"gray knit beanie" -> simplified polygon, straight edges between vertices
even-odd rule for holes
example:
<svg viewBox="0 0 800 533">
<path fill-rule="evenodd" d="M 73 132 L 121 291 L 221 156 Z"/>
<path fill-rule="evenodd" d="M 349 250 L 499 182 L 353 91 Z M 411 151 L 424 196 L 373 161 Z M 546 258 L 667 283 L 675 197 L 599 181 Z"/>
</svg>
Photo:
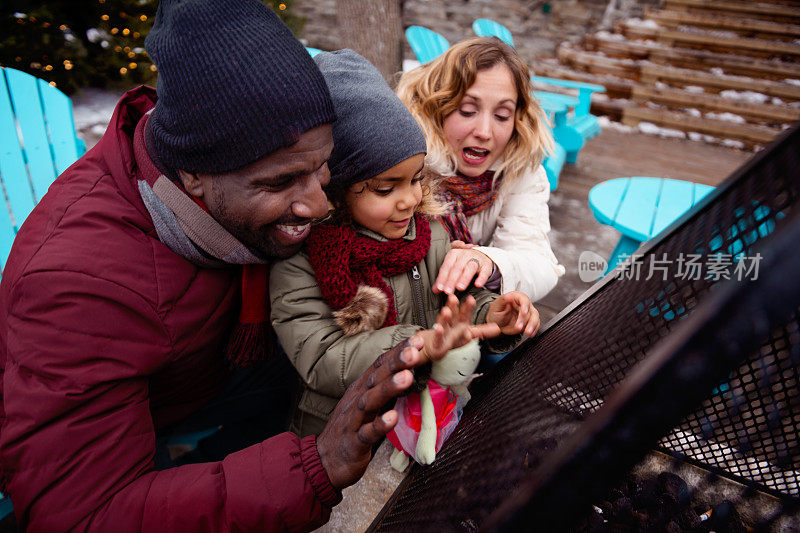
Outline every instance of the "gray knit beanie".
<svg viewBox="0 0 800 533">
<path fill-rule="evenodd" d="M 301 134 L 315 127 L 336 120 L 333 106 L 324 80 L 307 51 L 273 12 L 259 0 L 160 0 L 154 26 L 145 40 L 146 50 L 158 69 L 157 91 L 158 101 L 148 122 L 147 146 L 163 166 L 192 172 L 221 173 L 236 170 L 297 142 Z"/>
<path fill-rule="evenodd" d="M 336 110 L 337 119 L 333 126 L 334 148 L 328 164 L 331 175 L 331 186 L 344 187 L 373 177 L 414 155 L 426 152 L 426 141 L 421 128 L 402 102 L 388 86 L 377 69 L 363 57 L 348 48 L 332 52 L 318 53 L 314 58 L 326 81 Z"/>
</svg>

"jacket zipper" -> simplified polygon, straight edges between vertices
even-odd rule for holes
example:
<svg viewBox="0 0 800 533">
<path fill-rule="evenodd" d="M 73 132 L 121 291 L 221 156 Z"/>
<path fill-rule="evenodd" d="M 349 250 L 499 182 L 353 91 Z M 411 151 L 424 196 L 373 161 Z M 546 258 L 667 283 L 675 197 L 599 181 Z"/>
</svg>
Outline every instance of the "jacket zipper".
<svg viewBox="0 0 800 533">
<path fill-rule="evenodd" d="M 417 323 L 421 325 L 425 329 L 429 329 L 424 311 L 423 302 L 423 289 L 421 281 L 421 275 L 417 266 L 413 266 L 410 275 L 412 287 L 412 298 L 418 317 Z"/>
</svg>

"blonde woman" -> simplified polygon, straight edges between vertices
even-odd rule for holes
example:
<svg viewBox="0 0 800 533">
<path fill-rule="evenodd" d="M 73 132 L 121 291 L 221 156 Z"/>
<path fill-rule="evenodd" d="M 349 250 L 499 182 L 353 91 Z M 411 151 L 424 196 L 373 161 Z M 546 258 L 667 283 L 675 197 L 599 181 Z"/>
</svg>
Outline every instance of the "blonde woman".
<svg viewBox="0 0 800 533">
<path fill-rule="evenodd" d="M 465 289 L 473 279 L 476 287 L 525 292 L 533 301 L 541 299 L 553 288 L 564 271 L 552 252 L 547 235 L 550 229 L 548 205 L 549 185 L 541 162 L 553 143 L 543 112 L 531 95 L 529 70 L 514 50 L 495 38 L 475 38 L 459 42 L 437 59 L 405 74 L 398 85 L 397 93 L 421 125 L 427 138 L 426 167 L 444 178 L 441 185 L 449 210 L 440 218 L 454 242 L 435 280 L 434 291 L 448 293 Z"/>
</svg>

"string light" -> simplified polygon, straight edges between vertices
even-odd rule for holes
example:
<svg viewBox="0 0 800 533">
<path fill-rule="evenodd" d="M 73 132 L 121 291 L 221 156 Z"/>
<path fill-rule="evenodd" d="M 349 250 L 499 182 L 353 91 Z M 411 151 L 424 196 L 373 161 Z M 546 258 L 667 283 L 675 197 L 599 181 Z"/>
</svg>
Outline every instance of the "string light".
<svg viewBox="0 0 800 533">
<path fill-rule="evenodd" d="M 133 58 L 134 58 L 136 54 L 132 51 L 128 53 L 127 56 L 132 59 Z"/>
<path fill-rule="evenodd" d="M 131 51 L 131 48 L 128 46 L 127 46 L 123 48 L 124 52 L 127 53 Z"/>
<path fill-rule="evenodd" d="M 142 15 L 139 17 L 142 22 L 146 21 L 147 20 L 147 16 L 146 15 Z"/>
<path fill-rule="evenodd" d="M 129 63 L 128 68 L 132 70 L 136 69 L 138 65 L 134 62 L 130 62 L 132 63 Z"/>
<path fill-rule="evenodd" d="M 53 70 L 53 66 L 51 65 L 46 65 L 44 69 L 46 71 L 51 71 Z"/>
<path fill-rule="evenodd" d="M 123 67 L 119 69 L 120 74 L 125 75 L 127 72 L 127 68 Z"/>
<path fill-rule="evenodd" d="M 58 28 L 62 31 L 66 31 L 67 27 L 67 26 L 63 24 Z"/>
<path fill-rule="evenodd" d="M 140 37 L 140 33 L 138 32 L 134 32 L 133 34 L 133 38 L 138 39 Z"/>
<path fill-rule="evenodd" d="M 130 34 L 130 29 L 126 28 L 122 30 L 122 34 L 125 36 L 126 36 Z"/>
<path fill-rule="evenodd" d="M 101 20 L 105 21 L 109 20 L 109 15 L 105 14 L 104 13 L 101 17 Z"/>
<path fill-rule="evenodd" d="M 118 44 L 115 48 L 115 51 L 119 53 L 120 52 L 122 51 L 122 47 L 119 45 Z"/>
<path fill-rule="evenodd" d="M 56 83 L 55 81 L 51 81 L 50 83 L 49 81 L 49 85 L 52 87 L 56 87 Z"/>
<path fill-rule="evenodd" d="M 119 29 L 115 27 L 111 29 L 111 34 L 113 35 L 117 35 L 115 34 L 119 33 Z"/>
<path fill-rule="evenodd" d="M 279 7 L 280 10 L 285 10 L 286 8 L 286 4 L 284 3 L 280 3 L 278 7 Z"/>
<path fill-rule="evenodd" d="M 154 72 L 158 71 L 157 70 L 157 68 L 155 64 L 151 64 L 150 66 L 150 70 Z"/>
</svg>

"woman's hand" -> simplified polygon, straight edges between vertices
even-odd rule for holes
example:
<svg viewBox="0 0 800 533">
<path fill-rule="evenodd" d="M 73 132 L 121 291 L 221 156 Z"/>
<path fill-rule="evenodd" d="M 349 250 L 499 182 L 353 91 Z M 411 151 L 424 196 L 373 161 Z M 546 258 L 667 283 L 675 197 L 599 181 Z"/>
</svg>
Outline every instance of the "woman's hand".
<svg viewBox="0 0 800 533">
<path fill-rule="evenodd" d="M 501 333 L 505 335 L 514 335 L 522 333 L 529 337 L 533 336 L 539 329 L 540 321 L 538 312 L 534 307 L 526 294 L 518 291 L 512 291 L 499 296 L 490 306 L 486 316 L 486 323 L 493 323 L 499 326 Z"/>
<path fill-rule="evenodd" d="M 475 277 L 474 285 L 479 288 L 483 286 L 494 270 L 494 263 L 489 257 L 474 248 L 475 244 L 468 244 L 461 241 L 451 241 L 452 249 L 447 253 L 439 271 L 433 287 L 434 292 L 452 294 L 457 290 L 464 291 Z"/>
<path fill-rule="evenodd" d="M 453 294 L 449 294 L 447 304 L 439 312 L 436 323 L 433 328 L 420 331 L 411 338 L 417 337 L 422 340 L 422 347 L 420 351 L 422 358 L 432 361 L 442 359 L 450 350 L 464 345 L 473 339 L 491 338 L 500 335 L 501 331 L 497 324 L 490 323 L 474 326 L 470 324 L 471 316 L 476 304 L 475 299 L 469 295 L 462 304 Z"/>
</svg>

